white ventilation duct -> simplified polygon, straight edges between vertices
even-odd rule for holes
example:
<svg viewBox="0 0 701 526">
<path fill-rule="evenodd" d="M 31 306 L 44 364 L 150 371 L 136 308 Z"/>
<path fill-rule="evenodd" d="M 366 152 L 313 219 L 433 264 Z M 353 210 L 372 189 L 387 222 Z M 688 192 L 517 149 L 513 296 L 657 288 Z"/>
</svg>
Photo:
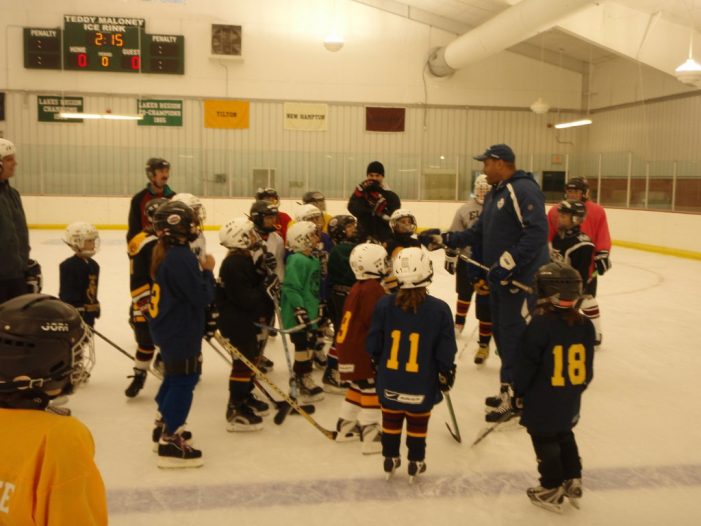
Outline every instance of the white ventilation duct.
<svg viewBox="0 0 701 526">
<path fill-rule="evenodd" d="M 574 13 L 584 7 L 599 3 L 594 0 L 524 0 L 518 4 L 509 8 L 478 27 L 459 37 L 448 45 L 434 51 L 429 59 L 429 68 L 432 74 L 439 77 L 447 76 L 469 64 L 485 59 L 554 26 L 557 21 Z"/>
</svg>

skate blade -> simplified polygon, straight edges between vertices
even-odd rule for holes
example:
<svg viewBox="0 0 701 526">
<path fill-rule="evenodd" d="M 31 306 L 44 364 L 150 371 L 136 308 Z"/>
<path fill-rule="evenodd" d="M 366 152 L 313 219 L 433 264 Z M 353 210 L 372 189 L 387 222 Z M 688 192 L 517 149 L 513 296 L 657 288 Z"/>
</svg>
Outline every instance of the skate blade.
<svg viewBox="0 0 701 526">
<path fill-rule="evenodd" d="M 304 395 L 300 394 L 299 397 L 300 401 L 304 404 L 313 404 L 314 402 L 318 402 L 324 399 L 324 395 L 323 392 L 315 395 Z"/>
<path fill-rule="evenodd" d="M 346 389 L 339 387 L 333 386 L 326 384 L 325 383 L 322 387 L 325 393 L 344 396 L 346 393 Z"/>
<path fill-rule="evenodd" d="M 575 509 L 579 510 L 580 508 L 579 498 L 568 498 L 570 505 L 574 507 Z"/>
<path fill-rule="evenodd" d="M 263 429 L 263 423 L 249 425 L 245 425 L 228 423 L 227 426 L 227 432 L 248 432 L 259 431 Z"/>
<path fill-rule="evenodd" d="M 203 466 L 204 462 L 202 458 L 187 459 L 183 459 L 168 457 L 159 457 L 157 464 L 159 468 L 164 469 L 173 469 L 196 468 Z"/>
<path fill-rule="evenodd" d="M 532 504 L 536 506 L 547 510 L 556 513 L 562 513 L 563 509 L 561 504 L 557 504 L 544 502 L 537 500 L 531 499 Z"/>
</svg>

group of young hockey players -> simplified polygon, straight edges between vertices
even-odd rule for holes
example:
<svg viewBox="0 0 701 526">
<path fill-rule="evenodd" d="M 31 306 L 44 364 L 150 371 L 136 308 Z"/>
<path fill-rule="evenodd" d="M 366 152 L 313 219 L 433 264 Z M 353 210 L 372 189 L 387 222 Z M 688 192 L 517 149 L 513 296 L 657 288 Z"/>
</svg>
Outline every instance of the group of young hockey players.
<svg viewBox="0 0 701 526">
<path fill-rule="evenodd" d="M 202 452 L 192 446 L 192 432 L 184 428 L 201 373 L 203 337 L 214 349 L 235 349 L 225 355 L 231 364 L 225 413 L 227 431 L 259 431 L 272 405 L 280 405 L 258 378 L 275 366 L 264 351 L 271 338 L 281 339 L 290 371 L 290 399 L 308 412 L 328 393 L 342 395 L 334 435 L 336 442 L 359 440 L 362 454 L 381 454 L 387 479 L 401 466 L 400 443 L 405 429 L 409 480 L 426 471 L 426 439 L 432 409 L 453 386 L 456 374 L 456 339 L 463 333 L 473 294 L 478 325 L 476 364 L 482 367 L 488 359 L 492 331 L 491 282 L 479 242 L 459 249 L 445 245 L 445 271 L 455 275 L 457 304 L 454 315 L 446 302 L 428 293 L 435 269 L 418 233 L 416 218 L 384 184 L 384 168 L 377 160 L 368 166 L 368 179 L 359 184 L 351 198 L 354 207 L 372 215 L 359 234 L 357 218 L 347 214 L 332 216 L 326 213 L 324 195 L 317 191 L 305 193 L 294 219 L 279 210 L 279 196 L 273 188 L 259 189 L 247 215 L 229 219 L 219 230 L 219 243 L 228 250 L 215 278 L 215 260 L 207 251 L 203 230 L 206 213 L 201 201 L 191 194 L 175 193 L 167 186 L 170 164 L 157 157 L 147 162 L 148 187 L 133 198 L 128 239 L 131 299 L 129 317 L 137 348 L 126 396 L 138 397 L 150 373 L 162 379 L 156 396 L 157 414 L 152 436 L 160 468 L 202 466 Z M 530 286 L 538 303 L 520 341 L 506 410 L 504 393 L 487 399 L 487 421 L 495 426 L 517 416 L 529 432 L 537 457 L 541 483 L 526 492 L 535 504 L 559 512 L 566 498 L 576 507 L 582 494 L 580 458 L 572 429 L 579 419 L 581 394 L 593 377 L 593 349 L 601 343 L 595 277 L 609 268 L 609 244 L 600 249 L 581 229 L 587 215 L 586 196 L 563 200 L 555 209 L 558 217 L 551 239 L 551 262 L 539 267 Z M 64 240 L 75 253 L 60 265 L 60 299 L 76 308 L 88 326 L 93 327 L 101 312 L 97 295 L 100 267 L 92 258 L 99 248 L 99 234 L 93 225 L 73 222 L 66 230 Z M 457 210 L 450 231 L 464 231 L 476 224 L 493 187 L 482 174 L 475 181 L 473 198 Z M 319 386 L 312 373 L 315 368 L 323 370 Z"/>
</svg>

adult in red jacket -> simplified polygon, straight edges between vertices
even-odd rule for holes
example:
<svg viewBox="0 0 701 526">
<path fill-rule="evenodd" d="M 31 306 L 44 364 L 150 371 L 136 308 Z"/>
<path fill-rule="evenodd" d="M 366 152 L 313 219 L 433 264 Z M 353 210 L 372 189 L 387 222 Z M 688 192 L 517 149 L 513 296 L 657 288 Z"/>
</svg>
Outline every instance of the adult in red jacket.
<svg viewBox="0 0 701 526">
<path fill-rule="evenodd" d="M 611 268 L 610 256 L 611 240 L 606 215 L 604 208 L 589 199 L 589 182 L 584 178 L 577 177 L 568 181 L 565 186 L 565 198 L 569 200 L 581 200 L 586 206 L 586 215 L 581 227 L 581 231 L 589 236 L 594 244 L 594 256 L 592 264 L 591 280 L 585 284 L 583 292 L 585 296 L 581 307 L 583 312 L 594 324 L 596 331 L 596 345 L 601 345 L 602 335 L 599 306 L 596 299 L 597 285 L 597 275 L 602 275 Z M 552 206 L 548 213 L 549 235 L 550 242 L 558 231 L 558 216 L 557 206 Z"/>
</svg>

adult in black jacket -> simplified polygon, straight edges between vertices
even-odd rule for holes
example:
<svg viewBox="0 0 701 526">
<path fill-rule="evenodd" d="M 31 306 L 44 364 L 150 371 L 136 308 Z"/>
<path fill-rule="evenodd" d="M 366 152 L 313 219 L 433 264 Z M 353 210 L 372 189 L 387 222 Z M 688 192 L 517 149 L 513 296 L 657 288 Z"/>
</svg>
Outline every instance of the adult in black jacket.
<svg viewBox="0 0 701 526">
<path fill-rule="evenodd" d="M 147 203 L 153 199 L 160 198 L 165 198 L 169 199 L 176 194 L 167 184 L 170 173 L 170 164 L 167 160 L 160 158 L 150 158 L 146 164 L 145 169 L 149 182 L 145 188 L 133 196 L 130 205 L 128 221 L 127 243 L 141 231 L 150 226 L 150 222 L 146 215 L 145 210 Z"/>
<path fill-rule="evenodd" d="M 0 245 L 4 253 L 0 259 L 0 303 L 4 302 L 17 296 L 27 293 L 27 285 L 25 275 L 27 271 L 30 251 L 28 229 L 20 195 L 18 191 L 10 186 L 9 180 L 14 174 L 17 163 L 15 156 L 16 149 L 13 143 L 5 139 L 0 139 Z"/>
<path fill-rule="evenodd" d="M 383 243 L 392 237 L 392 232 L 388 222 L 393 212 L 401 207 L 401 201 L 397 194 L 388 189 L 384 183 L 385 175 L 384 166 L 378 161 L 372 161 L 367 168 L 367 179 L 358 185 L 349 200 L 347 207 L 350 213 L 358 219 L 358 238 L 361 243 L 371 239 Z"/>
</svg>

